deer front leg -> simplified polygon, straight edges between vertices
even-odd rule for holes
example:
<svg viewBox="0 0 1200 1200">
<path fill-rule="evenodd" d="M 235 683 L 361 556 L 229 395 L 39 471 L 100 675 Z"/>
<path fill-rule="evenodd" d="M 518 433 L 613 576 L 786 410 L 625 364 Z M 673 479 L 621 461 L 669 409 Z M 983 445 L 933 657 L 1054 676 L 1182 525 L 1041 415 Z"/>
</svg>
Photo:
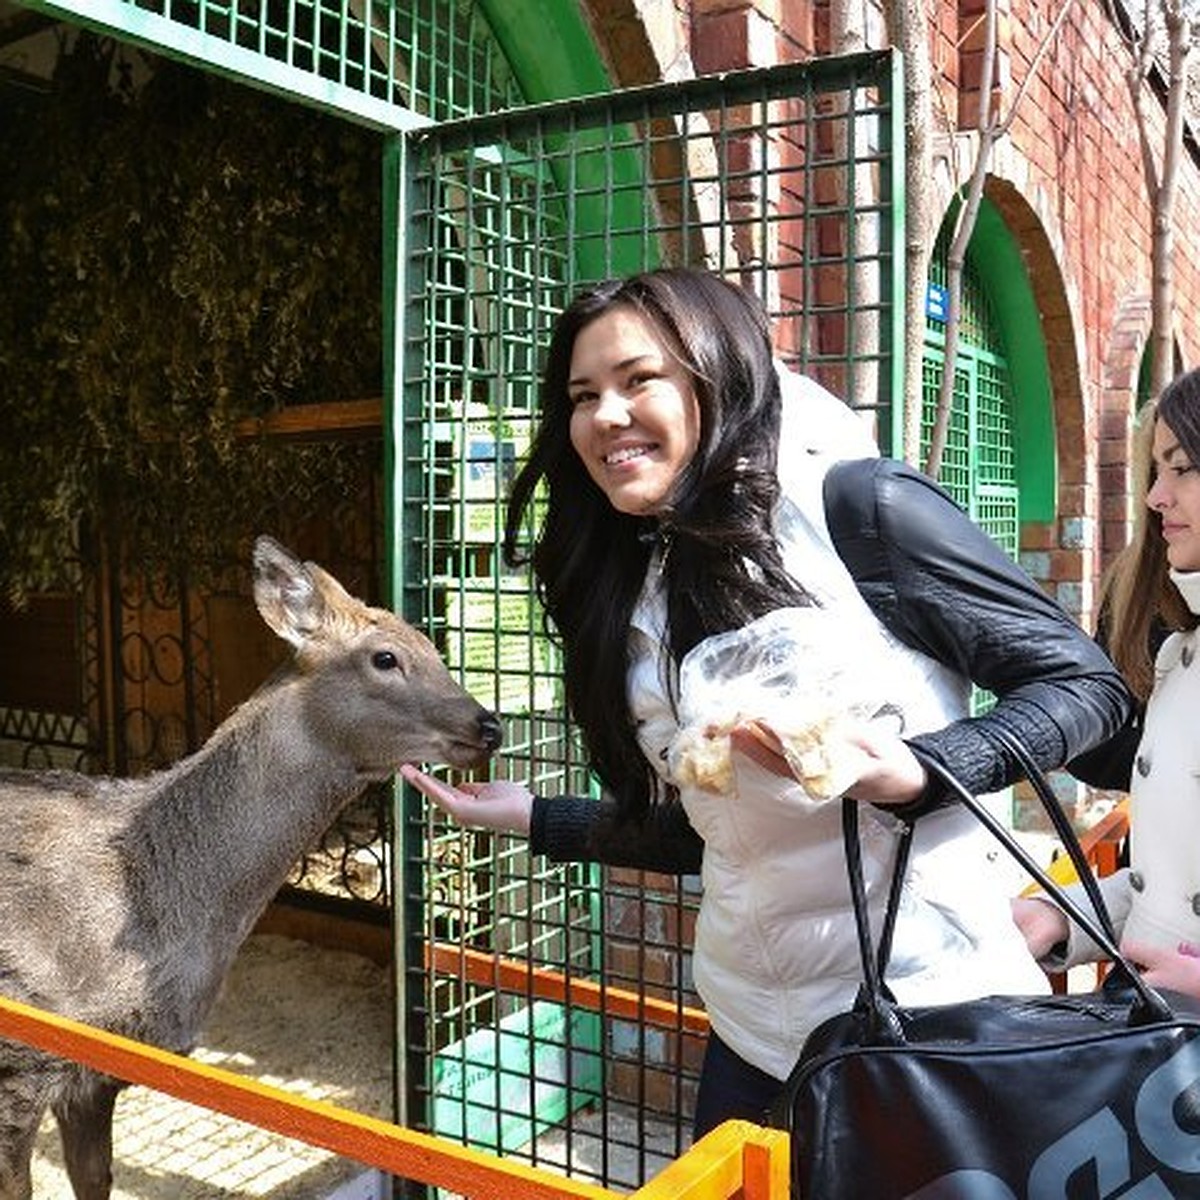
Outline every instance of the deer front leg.
<svg viewBox="0 0 1200 1200">
<path fill-rule="evenodd" d="M 67 1172 L 77 1200 L 109 1200 L 112 1182 L 112 1126 L 116 1099 L 123 1085 L 110 1080 L 90 1078 L 83 1084 L 73 1087 L 52 1106 L 58 1122 Z"/>
<path fill-rule="evenodd" d="M 31 1158 L 45 1104 L 43 1100 L 33 1098 L 20 1087 L 21 1080 L 9 1078 L 0 1089 L 0 1200 L 32 1200 Z"/>
</svg>

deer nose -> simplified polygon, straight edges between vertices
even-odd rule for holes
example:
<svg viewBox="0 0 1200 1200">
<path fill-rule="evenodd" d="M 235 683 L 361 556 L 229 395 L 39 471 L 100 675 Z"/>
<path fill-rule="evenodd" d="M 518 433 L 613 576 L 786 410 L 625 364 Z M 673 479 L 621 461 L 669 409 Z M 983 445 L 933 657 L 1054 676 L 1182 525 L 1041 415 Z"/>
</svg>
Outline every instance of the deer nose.
<svg viewBox="0 0 1200 1200">
<path fill-rule="evenodd" d="M 503 741 L 503 726 L 495 714 L 486 711 L 479 719 L 479 728 L 482 741 L 486 749 L 490 752 L 499 748 Z"/>
</svg>

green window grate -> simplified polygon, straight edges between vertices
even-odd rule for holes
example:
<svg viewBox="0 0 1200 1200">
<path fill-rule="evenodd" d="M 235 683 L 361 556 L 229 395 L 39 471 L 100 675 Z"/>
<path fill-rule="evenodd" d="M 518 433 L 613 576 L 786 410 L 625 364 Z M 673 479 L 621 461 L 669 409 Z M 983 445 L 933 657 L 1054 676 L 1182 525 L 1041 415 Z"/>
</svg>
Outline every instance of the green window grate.
<svg viewBox="0 0 1200 1200">
<path fill-rule="evenodd" d="M 1019 490 L 1017 484 L 1013 399 L 1003 340 L 981 277 L 968 251 L 962 278 L 961 324 L 953 407 L 939 483 L 1014 557 L 1019 553 Z M 922 432 L 922 454 L 927 450 L 932 431 L 944 361 L 944 334 L 941 322 L 927 321 Z M 946 233 L 940 237 L 931 262 L 931 282 L 945 286 Z"/>
</svg>

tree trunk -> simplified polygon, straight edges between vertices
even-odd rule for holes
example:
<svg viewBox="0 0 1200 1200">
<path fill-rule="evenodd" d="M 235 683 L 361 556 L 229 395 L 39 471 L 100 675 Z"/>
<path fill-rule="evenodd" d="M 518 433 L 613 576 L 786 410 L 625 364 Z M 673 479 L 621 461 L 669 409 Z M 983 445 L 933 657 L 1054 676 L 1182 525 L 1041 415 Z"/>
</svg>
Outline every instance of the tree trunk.
<svg viewBox="0 0 1200 1200">
<path fill-rule="evenodd" d="M 1161 176 L 1157 189 L 1151 192 L 1153 215 L 1151 258 L 1152 268 L 1151 394 L 1157 396 L 1173 377 L 1175 364 L 1174 343 L 1174 213 L 1185 120 L 1187 72 L 1193 33 L 1192 22 L 1184 12 L 1181 0 L 1164 5 L 1168 44 L 1169 74 Z"/>
<path fill-rule="evenodd" d="M 901 422 L 901 444 L 903 461 L 915 466 L 919 464 L 923 390 L 923 369 L 927 278 L 934 226 L 933 160 L 931 144 L 932 116 L 932 76 L 929 48 L 929 25 L 920 0 L 892 0 L 887 6 L 888 34 L 903 55 L 905 153 L 905 213 L 904 246 L 905 286 L 903 334 L 903 381 L 896 419 Z"/>
<path fill-rule="evenodd" d="M 849 364 L 844 399 L 855 408 L 873 408 L 880 400 L 880 359 L 881 237 L 879 209 L 879 181 L 868 154 L 859 154 L 859 142 L 863 134 L 856 116 L 856 97 L 848 92 L 835 97 L 841 119 L 835 122 L 835 161 L 846 164 L 840 188 L 843 201 L 855 215 L 853 225 L 848 232 L 846 285 L 849 317 Z M 866 49 L 866 28 L 862 0 L 836 0 L 830 6 L 830 43 L 834 55 L 852 54 Z"/>
</svg>

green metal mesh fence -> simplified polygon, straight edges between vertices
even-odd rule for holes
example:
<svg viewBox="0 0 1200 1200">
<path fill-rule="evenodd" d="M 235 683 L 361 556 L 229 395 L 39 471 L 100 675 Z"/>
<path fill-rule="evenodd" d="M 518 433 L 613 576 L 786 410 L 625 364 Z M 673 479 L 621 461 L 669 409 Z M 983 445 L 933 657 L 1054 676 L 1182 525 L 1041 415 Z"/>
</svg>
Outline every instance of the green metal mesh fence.
<svg viewBox="0 0 1200 1200">
<path fill-rule="evenodd" d="M 592 783 L 563 702 L 556 647 L 547 636 L 529 575 L 503 566 L 499 551 L 508 482 L 528 449 L 536 419 L 540 359 L 555 318 L 581 284 L 665 263 L 709 266 L 753 287 L 767 304 L 781 358 L 876 415 L 886 438 L 895 386 L 897 335 L 895 58 L 872 54 L 593 97 L 436 125 L 407 135 L 402 262 L 406 270 L 395 437 L 403 455 L 402 494 L 396 500 L 406 603 L 477 697 L 502 713 L 508 736 L 496 770 L 544 794 L 587 793 Z M 685 1147 L 703 1036 L 694 1019 L 689 954 L 698 883 L 590 867 L 554 868 L 530 856 L 522 840 L 455 829 L 409 796 L 401 836 L 407 1049 L 403 1069 L 407 1118 L 486 1149 L 552 1162 L 612 1186 L 637 1184 Z"/>
<path fill-rule="evenodd" d="M 29 0 L 27 6 L 108 31 L 177 57 L 309 100 L 327 108 L 391 129 L 429 120 L 441 120 L 521 102 L 522 97 L 479 5 L 455 0 L 277 0 Z"/>
</svg>

